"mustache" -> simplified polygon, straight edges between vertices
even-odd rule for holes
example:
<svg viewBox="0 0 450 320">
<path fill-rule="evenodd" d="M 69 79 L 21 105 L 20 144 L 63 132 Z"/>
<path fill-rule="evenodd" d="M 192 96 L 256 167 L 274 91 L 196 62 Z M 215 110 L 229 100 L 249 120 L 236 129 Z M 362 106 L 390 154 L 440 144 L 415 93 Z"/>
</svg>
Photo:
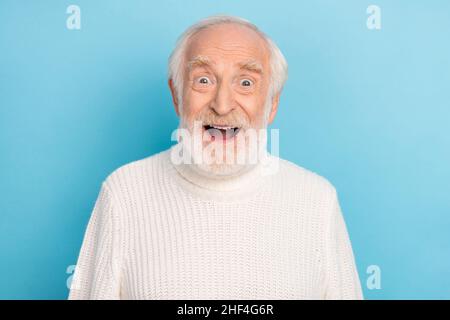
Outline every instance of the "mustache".
<svg viewBox="0 0 450 320">
<path fill-rule="evenodd" d="M 207 111 L 197 116 L 191 120 L 192 122 L 196 121 L 200 121 L 204 125 L 212 125 L 210 124 L 226 126 L 244 128 L 242 129 L 250 128 L 251 124 L 246 114 L 237 111 L 233 111 L 225 115 L 219 115 L 208 109 Z"/>
</svg>

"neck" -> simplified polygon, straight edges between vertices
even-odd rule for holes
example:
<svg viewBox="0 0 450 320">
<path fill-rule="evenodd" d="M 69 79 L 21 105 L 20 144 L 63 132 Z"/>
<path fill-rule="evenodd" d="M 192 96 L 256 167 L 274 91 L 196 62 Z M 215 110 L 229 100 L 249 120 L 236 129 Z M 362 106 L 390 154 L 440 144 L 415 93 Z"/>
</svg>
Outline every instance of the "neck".
<svg viewBox="0 0 450 320">
<path fill-rule="evenodd" d="M 209 198 L 218 198 L 225 199 L 232 198 L 253 192 L 261 185 L 263 175 L 263 160 L 267 159 L 268 153 L 264 150 L 262 157 L 258 157 L 258 161 L 254 164 L 247 164 L 239 171 L 229 175 L 216 174 L 202 170 L 195 164 L 182 163 L 180 164 L 172 164 L 177 174 L 181 179 L 182 184 L 190 190 L 196 192 Z M 180 145 L 175 145 L 171 147 L 170 153 L 176 148 L 181 146 Z"/>
</svg>

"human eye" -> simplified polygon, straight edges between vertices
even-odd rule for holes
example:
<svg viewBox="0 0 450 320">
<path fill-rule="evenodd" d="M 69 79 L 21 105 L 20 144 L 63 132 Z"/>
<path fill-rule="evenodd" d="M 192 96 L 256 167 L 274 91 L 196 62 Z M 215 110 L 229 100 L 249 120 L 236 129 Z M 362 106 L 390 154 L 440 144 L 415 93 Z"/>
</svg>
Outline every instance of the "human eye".
<svg viewBox="0 0 450 320">
<path fill-rule="evenodd" d="M 201 76 L 194 79 L 194 83 L 197 85 L 206 86 L 212 84 L 212 82 L 210 78 L 206 76 Z"/>
<path fill-rule="evenodd" d="M 240 81 L 240 85 L 244 87 L 250 87 L 254 84 L 252 80 L 247 78 L 242 79 Z"/>
</svg>

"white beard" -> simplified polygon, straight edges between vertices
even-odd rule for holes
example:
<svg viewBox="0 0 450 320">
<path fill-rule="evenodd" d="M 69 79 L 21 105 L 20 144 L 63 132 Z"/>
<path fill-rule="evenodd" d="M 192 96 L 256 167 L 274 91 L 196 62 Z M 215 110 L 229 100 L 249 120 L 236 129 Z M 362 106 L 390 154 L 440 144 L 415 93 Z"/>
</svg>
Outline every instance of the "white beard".
<svg viewBox="0 0 450 320">
<path fill-rule="evenodd" d="M 179 129 L 188 131 L 189 135 L 183 135 L 182 144 L 183 152 L 187 152 L 183 157 L 189 159 L 193 170 L 202 175 L 212 177 L 219 177 L 239 175 L 249 170 L 258 164 L 261 156 L 264 154 L 267 148 L 267 113 L 264 113 L 264 118 L 259 121 L 260 124 L 254 127 L 250 126 L 246 120 L 239 123 L 241 128 L 235 137 L 224 144 L 220 138 L 216 141 L 210 141 L 207 134 L 203 135 L 203 123 L 194 121 L 187 121 L 182 115 L 181 118 Z"/>
</svg>

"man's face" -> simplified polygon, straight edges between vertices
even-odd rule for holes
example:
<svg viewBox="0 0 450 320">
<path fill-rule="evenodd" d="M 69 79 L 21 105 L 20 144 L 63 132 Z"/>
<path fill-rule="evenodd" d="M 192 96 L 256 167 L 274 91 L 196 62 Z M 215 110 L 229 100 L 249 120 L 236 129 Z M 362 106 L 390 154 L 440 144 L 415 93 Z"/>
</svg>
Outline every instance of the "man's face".
<svg viewBox="0 0 450 320">
<path fill-rule="evenodd" d="M 192 133 L 195 120 L 201 122 L 201 132 L 204 139 L 203 146 L 210 143 L 221 143 L 224 149 L 221 157 L 230 157 L 230 149 L 233 154 L 233 159 L 240 151 L 236 141 L 239 135 L 243 136 L 248 129 L 264 129 L 273 116 L 269 120 L 269 115 L 272 108 L 272 101 L 268 95 L 270 79 L 270 55 L 265 41 L 254 31 L 244 26 L 232 24 L 224 24 L 210 27 L 199 32 L 192 37 L 185 52 L 184 61 L 184 72 L 181 107 L 180 113 L 181 119 L 181 127 L 188 128 Z M 225 174 L 237 170 L 240 166 L 223 164 L 219 166 L 208 166 L 208 170 L 214 170 Z M 227 145 L 232 147 L 227 149 Z"/>
</svg>

